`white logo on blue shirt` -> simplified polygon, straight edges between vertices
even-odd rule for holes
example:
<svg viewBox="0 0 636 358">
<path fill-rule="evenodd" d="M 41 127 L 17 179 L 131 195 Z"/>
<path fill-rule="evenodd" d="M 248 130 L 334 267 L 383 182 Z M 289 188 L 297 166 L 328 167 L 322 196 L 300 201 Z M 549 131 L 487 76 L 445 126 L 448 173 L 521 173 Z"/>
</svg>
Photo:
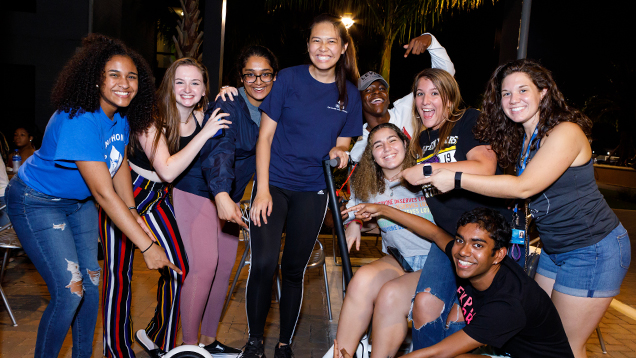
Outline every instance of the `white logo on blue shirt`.
<svg viewBox="0 0 636 358">
<path fill-rule="evenodd" d="M 120 165 L 123 159 L 123 157 L 121 153 L 113 146 L 112 148 L 111 146 L 110 158 L 110 162 L 109 171 L 111 175 L 111 177 L 113 177 Z"/>
<path fill-rule="evenodd" d="M 328 109 L 330 109 L 338 111 L 345 113 L 349 113 L 343 108 L 344 109 L 340 109 L 340 102 L 337 102 L 335 106 L 336 107 L 333 107 L 327 106 Z"/>
</svg>

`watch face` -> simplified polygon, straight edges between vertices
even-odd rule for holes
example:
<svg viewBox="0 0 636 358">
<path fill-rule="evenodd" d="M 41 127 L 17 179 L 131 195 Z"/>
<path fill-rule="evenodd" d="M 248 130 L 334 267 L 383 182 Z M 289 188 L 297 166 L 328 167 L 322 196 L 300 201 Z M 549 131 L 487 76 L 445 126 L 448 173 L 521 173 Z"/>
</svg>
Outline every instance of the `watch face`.
<svg viewBox="0 0 636 358">
<path fill-rule="evenodd" d="M 430 177 L 428 176 L 432 175 L 432 166 L 430 165 L 424 165 L 423 169 L 423 173 L 425 177 Z"/>
</svg>

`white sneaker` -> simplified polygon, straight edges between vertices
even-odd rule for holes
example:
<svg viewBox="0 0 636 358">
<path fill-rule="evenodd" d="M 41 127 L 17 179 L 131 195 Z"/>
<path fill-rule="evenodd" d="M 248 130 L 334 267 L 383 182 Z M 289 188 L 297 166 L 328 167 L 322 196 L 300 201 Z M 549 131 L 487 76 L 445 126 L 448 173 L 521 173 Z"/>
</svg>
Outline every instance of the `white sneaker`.
<svg viewBox="0 0 636 358">
<path fill-rule="evenodd" d="M 333 344 L 325 354 L 323 357 L 324 358 L 333 358 L 334 350 L 334 346 Z"/>
<path fill-rule="evenodd" d="M 371 346 L 368 342 L 368 336 L 364 335 L 361 340 L 356 350 L 356 357 L 359 358 L 370 358 Z M 334 346 L 332 345 L 322 358 L 333 358 L 334 352 Z"/>
<path fill-rule="evenodd" d="M 368 336 L 365 334 L 360 341 L 357 348 L 356 353 L 357 358 L 370 358 L 371 346 L 369 343 Z"/>
<path fill-rule="evenodd" d="M 148 353 L 156 351 L 156 350 L 160 348 L 148 337 L 144 329 L 141 329 L 136 332 L 135 336 L 137 341 L 142 347 Z"/>
</svg>

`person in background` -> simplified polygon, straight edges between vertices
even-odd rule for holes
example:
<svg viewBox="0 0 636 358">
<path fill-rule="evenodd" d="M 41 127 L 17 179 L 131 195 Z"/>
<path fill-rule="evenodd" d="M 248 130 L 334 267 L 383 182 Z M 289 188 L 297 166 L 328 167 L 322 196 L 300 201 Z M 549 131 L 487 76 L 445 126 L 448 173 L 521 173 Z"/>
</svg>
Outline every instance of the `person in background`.
<svg viewBox="0 0 636 358">
<path fill-rule="evenodd" d="M 249 329 L 249 339 L 241 357 L 255 358 L 264 356 L 263 339 L 265 324 L 271 303 L 272 277 L 278 265 L 282 232 L 286 228 L 286 236 L 281 265 L 282 294 L 280 301 L 280 337 L 274 353 L 276 358 L 292 357 L 291 342 L 300 312 L 303 294 L 304 271 L 314 247 L 326 210 L 328 198 L 322 164 L 323 159 L 340 158 L 340 168 L 346 167 L 349 158 L 347 151 L 353 136 L 361 135 L 361 109 L 360 96 L 355 85 L 359 77 L 356 62 L 355 45 L 339 17 L 328 15 L 318 15 L 311 26 L 307 46 L 310 64 L 288 68 L 280 71 L 270 93 L 259 107 L 262 114 L 256 153 L 256 176 L 250 213 L 251 263 L 246 292 L 246 306 Z"/>
<path fill-rule="evenodd" d="M 507 254 L 512 232 L 507 218 L 497 211 L 489 208 L 476 208 L 461 215 L 457 223 L 456 236 L 452 237 L 444 230 L 425 219 L 385 205 L 371 204 L 361 204 L 347 210 L 356 213 L 356 218 L 364 220 L 374 217 L 381 217 L 395 221 L 422 237 L 427 237 L 437 245 L 453 263 L 455 276 L 457 283 L 456 298 L 462 306 L 467 325 L 435 345 L 414 351 L 403 357 L 408 358 L 457 357 L 496 357 L 533 358 L 537 357 L 554 358 L 564 358 L 573 357 L 559 314 L 547 294 Z M 486 344 L 493 348 L 494 352 L 481 355 L 470 352 Z M 342 355 L 346 358 L 352 357 L 343 349 Z"/>
<path fill-rule="evenodd" d="M 528 207 L 534 219 L 543 245 L 535 279 L 550 296 L 560 315 L 572 349 L 577 358 L 587 357 L 586 342 L 599 323 L 620 287 L 630 265 L 631 251 L 628 233 L 601 194 L 595 181 L 590 138 L 592 121 L 581 112 L 568 106 L 549 71 L 536 62 L 524 59 L 510 62 L 497 68 L 489 81 L 483 102 L 484 111 L 476 124 L 475 135 L 482 140 L 490 142 L 500 164 L 505 167 L 515 165 L 517 175 L 492 176 L 463 173 L 460 168 L 436 168 L 432 176 L 409 183 L 431 183 L 443 193 L 455 188 L 495 197 L 528 199 Z"/>
<path fill-rule="evenodd" d="M 3 207 L 6 205 L 5 196 L 5 190 L 7 185 L 9 181 L 7 171 L 4 162 L 0 160 L 0 219 L 0 227 L 3 227 L 9 223 L 10 221 L 6 212 L 6 207 Z"/>
<path fill-rule="evenodd" d="M 182 276 L 168 270 L 160 270 L 157 292 L 157 304 L 153 317 L 146 326 L 135 333 L 136 340 L 151 357 L 157 357 L 176 346 L 179 323 L 179 301 L 184 278 L 188 271 L 188 263 L 176 220 L 170 193 L 170 185 L 191 163 L 205 142 L 220 130 L 226 128 L 230 122 L 221 118 L 227 115 L 213 115 L 215 120 L 201 128 L 197 118 L 202 119 L 202 109 L 206 105 L 207 80 L 203 80 L 205 68 L 193 58 L 183 58 L 174 62 L 168 69 L 157 92 L 157 106 L 153 121 L 141 132 L 131 137 L 130 166 L 134 204 L 130 209 L 140 214 L 146 229 L 155 238 L 157 246 L 164 250 L 171 261 L 184 272 Z M 105 271 L 103 293 L 104 355 L 108 357 L 135 357 L 132 347 L 131 287 L 134 247 L 123 232 L 119 230 L 109 215 L 100 210 L 101 237 L 105 253 L 104 265 Z M 192 132 L 198 129 L 188 145 L 179 146 L 180 133 Z"/>
<path fill-rule="evenodd" d="M 48 123 L 41 148 L 28 158 L 8 185 L 5 196 L 11 221 L 25 251 L 46 283 L 51 297 L 39 323 L 34 357 L 57 357 L 68 331 L 72 327 L 72 357 L 87 358 L 92 356 L 92 346 L 98 311 L 100 268 L 97 258 L 99 224 L 95 200 L 132 243 L 141 248 L 148 269 L 169 268 L 180 274 L 181 270 L 168 260 L 165 253 L 142 227 L 144 222 L 133 209 L 135 204 L 129 170 L 126 165 L 129 134 L 138 135 L 152 122 L 151 109 L 154 103 L 154 88 L 151 70 L 142 57 L 119 41 L 99 34 L 91 34 L 83 40 L 83 45 L 67 63 L 59 75 L 52 92 L 52 103 L 56 111 Z"/>
<path fill-rule="evenodd" d="M 33 143 L 34 138 L 33 134 L 24 127 L 21 127 L 16 129 L 14 133 L 13 142 L 18 150 L 18 154 L 19 154 L 23 163 L 31 156 L 32 156 L 36 149 Z M 11 161 L 11 158 L 8 158 L 8 161 Z"/>
<path fill-rule="evenodd" d="M 199 344 L 216 357 L 236 357 L 241 351 L 223 344 L 217 340 L 217 330 L 228 289 L 229 278 L 235 262 L 238 243 L 239 225 L 247 228 L 241 217 L 241 213 L 237 204 L 243 196 L 246 187 L 255 172 L 255 153 L 260 121 L 258 106 L 270 92 L 278 70 L 277 58 L 264 46 L 250 46 L 243 50 L 237 61 L 237 72 L 244 87 L 240 87 L 230 102 L 218 99 L 207 108 L 204 122 L 212 120 L 210 114 L 220 110 L 228 115 L 233 124 L 225 130 L 224 135 L 208 140 L 204 146 L 196 163 L 177 182 L 174 192 L 176 217 L 181 231 L 190 265 L 190 272 L 186 278 L 181 301 L 182 332 L 184 344 Z"/>
<path fill-rule="evenodd" d="M 362 109 L 365 122 L 363 126 L 363 134 L 356 142 L 351 150 L 351 159 L 355 162 L 359 162 L 367 144 L 369 132 L 377 125 L 383 123 L 393 123 L 405 133 L 410 141 L 414 136 L 412 120 L 413 94 L 411 93 L 393 103 L 393 107 L 389 110 L 389 84 L 380 74 L 370 71 L 360 77 L 358 84 L 362 102 Z M 406 49 L 405 58 L 411 53 L 415 55 L 428 51 L 430 55 L 432 68 L 437 68 L 445 70 L 451 74 L 455 74 L 454 66 L 446 51 L 432 34 L 426 33 L 413 39 L 404 48 Z"/>
</svg>

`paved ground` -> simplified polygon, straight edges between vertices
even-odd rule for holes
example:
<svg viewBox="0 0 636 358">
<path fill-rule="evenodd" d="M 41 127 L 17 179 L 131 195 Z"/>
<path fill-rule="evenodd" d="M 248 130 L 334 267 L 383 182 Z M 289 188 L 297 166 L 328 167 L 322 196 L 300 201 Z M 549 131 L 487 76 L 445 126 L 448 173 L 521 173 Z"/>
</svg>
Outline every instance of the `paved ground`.
<svg viewBox="0 0 636 358">
<path fill-rule="evenodd" d="M 9 265 L 3 286 L 18 322 L 19 327 L 12 327 L 6 309 L 0 303 L 0 357 L 32 357 L 33 353 L 38 322 L 50 297 L 41 278 L 26 257 L 16 257 Z M 293 345 L 296 357 L 322 357 L 334 338 L 341 304 L 341 270 L 333 263 L 330 234 L 322 237 L 328 256 L 327 262 L 334 320 L 329 323 L 325 297 L 325 291 L 322 273 L 319 269 L 307 270 L 305 284 L 305 298 Z M 603 355 L 595 332 L 588 341 L 589 357 L 636 357 L 636 322 L 610 307 L 601 324 L 602 333 L 609 353 Z M 146 270 L 141 255 L 137 255 L 135 266 L 132 311 L 135 330 L 143 328 L 154 313 L 157 273 Z M 219 331 L 219 338 L 231 346 L 241 347 L 247 339 L 247 327 L 244 305 L 244 291 L 247 272 L 247 267 L 242 272 L 227 313 L 223 318 Z M 278 304 L 273 300 L 266 328 L 266 353 L 273 358 L 273 347 L 278 337 Z M 636 265 L 632 265 L 618 299 L 636 309 Z M 354 255 L 354 262 L 380 257 L 379 243 L 376 247 L 375 237 L 364 240 L 361 252 Z M 636 249 L 636 211 L 616 210 L 630 233 L 633 253 Z M 101 312 L 94 339 L 94 357 L 102 357 Z M 71 338 L 69 332 L 60 357 L 71 357 Z M 138 357 L 147 357 L 139 345 L 135 345 L 134 349 L 139 352 Z M 243 251 L 240 245 L 239 254 Z"/>
</svg>

